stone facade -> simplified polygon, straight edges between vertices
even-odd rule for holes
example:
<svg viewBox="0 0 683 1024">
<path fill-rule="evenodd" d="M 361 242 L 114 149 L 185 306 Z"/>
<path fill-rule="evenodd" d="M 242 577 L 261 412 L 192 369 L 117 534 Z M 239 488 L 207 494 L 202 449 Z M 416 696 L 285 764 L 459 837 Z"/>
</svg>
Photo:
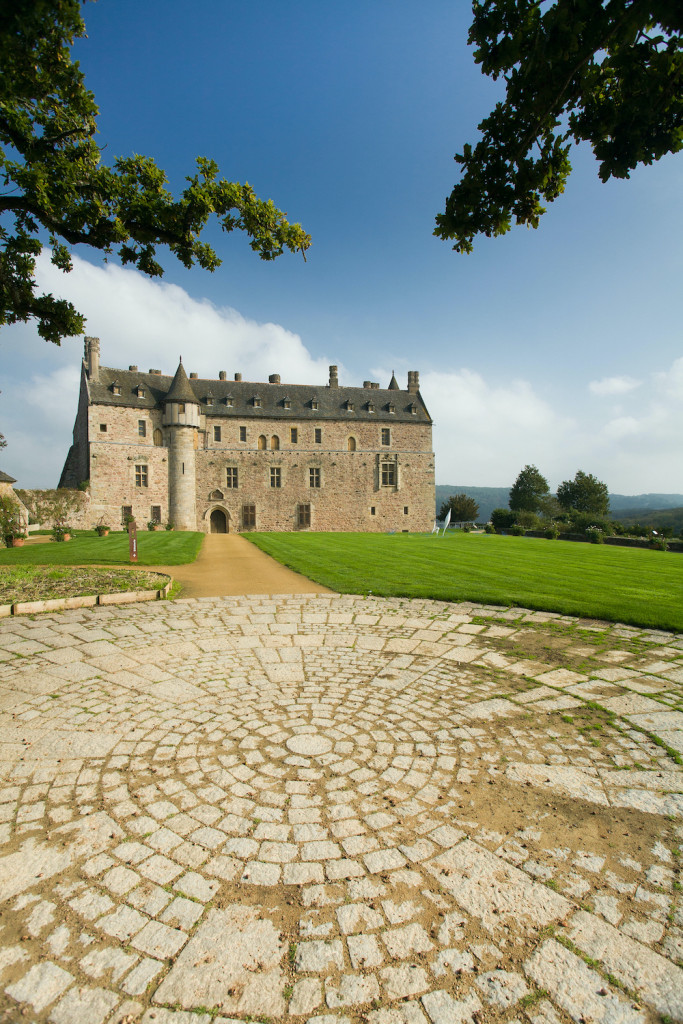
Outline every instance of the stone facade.
<svg viewBox="0 0 683 1024">
<path fill-rule="evenodd" d="M 336 367 L 331 367 L 327 386 L 283 385 L 275 374 L 265 383 L 244 382 L 238 373 L 231 381 L 223 371 L 215 381 L 187 376 L 181 362 L 173 378 L 151 369 L 148 373 L 99 367 L 99 340 L 86 337 L 78 411 L 71 446 L 59 485 L 75 487 L 83 480 L 90 479 L 89 525 L 102 518 L 118 529 L 129 511 L 141 525 L 151 520 L 206 532 L 261 530 L 374 531 L 426 531 L 432 527 L 434 515 L 434 459 L 431 440 L 432 421 L 420 395 L 418 373 L 410 371 L 407 391 L 399 389 L 394 377 L 386 390 L 367 380 L 362 388 L 339 387 Z"/>
</svg>

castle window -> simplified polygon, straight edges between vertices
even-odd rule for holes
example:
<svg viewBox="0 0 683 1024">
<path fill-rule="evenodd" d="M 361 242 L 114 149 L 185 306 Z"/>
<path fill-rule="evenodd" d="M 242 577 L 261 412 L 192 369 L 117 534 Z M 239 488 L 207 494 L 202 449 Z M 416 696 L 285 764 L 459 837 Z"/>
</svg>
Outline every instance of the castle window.
<svg viewBox="0 0 683 1024">
<path fill-rule="evenodd" d="M 314 400 L 311 400 L 310 406 L 313 411 L 318 411 L 319 407 L 319 403 L 317 399 L 312 399 Z"/>
<path fill-rule="evenodd" d="M 314 440 L 316 444 L 322 444 L 322 432 L 321 428 L 315 428 L 314 433 Z"/>
<path fill-rule="evenodd" d="M 148 468 L 146 464 L 135 465 L 135 487 L 148 487 Z"/>
<path fill-rule="evenodd" d="M 348 399 L 345 403 L 345 407 L 347 411 L 353 411 L 354 409 L 354 403 L 349 400 Z"/>
<path fill-rule="evenodd" d="M 213 437 L 215 442 L 221 442 L 221 426 L 214 426 L 213 431 Z"/>
<path fill-rule="evenodd" d="M 390 428 L 381 428 L 381 442 L 383 446 L 390 446 L 391 442 L 391 433 Z"/>
<path fill-rule="evenodd" d="M 354 436 L 350 436 L 347 441 L 347 445 L 348 451 L 352 452 L 356 452 L 356 440 Z"/>
<path fill-rule="evenodd" d="M 207 395 L 205 404 L 208 406 L 213 406 L 214 404 L 214 399 L 212 396 L 208 396 Z"/>
<path fill-rule="evenodd" d="M 242 527 L 245 529 L 255 528 L 256 524 L 256 510 L 254 504 L 247 504 L 242 506 Z"/>
<path fill-rule="evenodd" d="M 416 415 L 417 413 L 417 406 L 414 402 L 409 405 L 409 410 L 412 415 Z"/>
<path fill-rule="evenodd" d="M 252 400 L 252 404 L 254 408 L 260 408 L 262 403 L 261 400 L 260 396 L 256 395 L 258 396 L 254 396 Z"/>
<path fill-rule="evenodd" d="M 393 404 L 389 404 L 387 408 L 388 408 L 388 412 L 391 414 L 394 414 L 395 412 L 395 407 Z"/>
<path fill-rule="evenodd" d="M 288 397 L 283 400 L 283 409 L 288 410 L 292 409 L 291 408 L 291 401 Z"/>
<path fill-rule="evenodd" d="M 298 428 L 294 427 L 290 427 L 290 440 L 291 444 L 298 444 Z"/>
<path fill-rule="evenodd" d="M 225 402 L 226 406 L 230 408 L 234 406 L 233 396 L 231 394 L 226 397 Z"/>
<path fill-rule="evenodd" d="M 102 432 L 107 432 L 107 424 L 105 423 L 100 423 L 99 428 L 101 433 Z"/>
<path fill-rule="evenodd" d="M 153 432 L 153 442 L 154 446 L 159 447 L 163 446 L 163 435 L 161 429 L 157 428 Z"/>
<path fill-rule="evenodd" d="M 145 388 L 141 385 L 139 385 L 136 389 L 137 396 L 140 398 L 145 398 L 146 396 L 146 392 Z"/>
<path fill-rule="evenodd" d="M 297 507 L 297 524 L 299 528 L 303 528 L 310 527 L 311 523 L 311 508 L 310 504 L 299 504 Z"/>
<path fill-rule="evenodd" d="M 247 438 L 247 430 L 246 426 L 239 426 L 239 438 L 240 442 L 246 442 Z"/>
<path fill-rule="evenodd" d="M 309 486 L 312 488 L 320 488 L 321 484 L 321 472 L 320 468 L 315 467 L 311 467 L 309 470 Z"/>
<path fill-rule="evenodd" d="M 138 420 L 138 436 L 142 437 L 146 437 L 146 420 Z"/>
<path fill-rule="evenodd" d="M 112 384 L 112 393 L 115 395 L 121 395 L 121 386 L 116 382 Z"/>
<path fill-rule="evenodd" d="M 408 506 L 404 506 L 403 513 L 404 511 L 404 515 L 408 515 L 409 513 L 409 508 Z"/>
<path fill-rule="evenodd" d="M 214 501 L 220 501 L 224 499 L 224 494 L 220 489 L 216 489 L 209 494 L 209 500 Z"/>
<path fill-rule="evenodd" d="M 396 464 L 392 462 L 384 462 L 381 466 L 381 482 L 383 487 L 396 487 Z"/>
<path fill-rule="evenodd" d="M 376 514 L 376 510 L 375 506 L 372 506 L 370 509 L 370 514 L 373 516 L 377 515 Z"/>
<path fill-rule="evenodd" d="M 265 450 L 267 447 L 267 440 L 265 435 L 260 435 L 257 442 L 257 446 L 259 450 Z"/>
<path fill-rule="evenodd" d="M 185 414 L 186 409 L 185 404 L 186 403 L 178 403 L 178 413 L 181 414 Z"/>
<path fill-rule="evenodd" d="M 375 407 L 373 403 L 369 401 L 366 405 L 366 408 L 369 413 L 374 413 L 375 411 Z"/>
<path fill-rule="evenodd" d="M 151 512 L 150 521 L 157 524 L 161 524 L 161 506 L 155 505 L 151 507 Z"/>
<path fill-rule="evenodd" d="M 227 467 L 226 474 L 226 484 L 228 488 L 237 489 L 238 485 L 238 471 L 237 467 Z"/>
<path fill-rule="evenodd" d="M 128 522 L 133 518 L 132 511 L 132 506 L 128 505 L 123 505 L 121 511 L 121 522 L 123 526 L 127 526 Z"/>
<path fill-rule="evenodd" d="M 279 450 L 280 444 L 279 438 L 277 435 L 273 435 L 270 440 L 270 446 L 271 450 Z"/>
<path fill-rule="evenodd" d="M 280 467 L 270 467 L 270 484 L 271 488 L 281 488 L 281 471 Z"/>
</svg>

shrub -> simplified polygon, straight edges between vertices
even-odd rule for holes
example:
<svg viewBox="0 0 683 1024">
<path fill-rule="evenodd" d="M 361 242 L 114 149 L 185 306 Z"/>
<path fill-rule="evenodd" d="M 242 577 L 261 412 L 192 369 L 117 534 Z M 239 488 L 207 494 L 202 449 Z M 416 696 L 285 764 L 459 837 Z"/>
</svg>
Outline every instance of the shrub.
<svg viewBox="0 0 683 1024">
<path fill-rule="evenodd" d="M 604 542 L 604 537 L 602 529 L 596 525 L 589 526 L 583 531 L 591 543 L 600 544 Z"/>
<path fill-rule="evenodd" d="M 508 529 L 514 525 L 518 514 L 508 508 L 497 508 L 492 511 L 491 516 L 491 523 L 496 532 Z"/>
<path fill-rule="evenodd" d="M 547 539 L 557 539 L 559 535 L 559 529 L 555 523 L 545 528 L 544 533 L 544 537 Z"/>
<path fill-rule="evenodd" d="M 490 534 L 495 534 L 495 529 L 492 523 L 488 522 L 490 523 L 486 523 L 484 529 L 485 529 L 485 533 Z"/>
<path fill-rule="evenodd" d="M 520 511 L 516 513 L 515 520 L 515 524 L 522 527 L 525 530 L 534 530 L 538 528 L 540 524 L 539 518 L 535 513 L 527 511 Z"/>
<path fill-rule="evenodd" d="M 509 528 L 509 533 L 513 536 L 523 536 L 525 532 L 524 527 L 516 523 Z"/>
<path fill-rule="evenodd" d="M 649 538 L 649 545 L 652 549 L 657 550 L 667 551 L 669 546 L 665 537 L 654 534 Z"/>
<path fill-rule="evenodd" d="M 0 495 L 0 537 L 6 540 L 9 538 L 21 537 L 25 535 L 25 530 L 21 507 L 10 495 Z"/>
<path fill-rule="evenodd" d="M 603 536 L 612 536 L 613 532 L 613 528 L 610 521 L 587 513 L 583 514 L 578 514 L 573 517 L 569 528 L 571 532 L 587 535 L 590 528 L 597 528 Z"/>
</svg>

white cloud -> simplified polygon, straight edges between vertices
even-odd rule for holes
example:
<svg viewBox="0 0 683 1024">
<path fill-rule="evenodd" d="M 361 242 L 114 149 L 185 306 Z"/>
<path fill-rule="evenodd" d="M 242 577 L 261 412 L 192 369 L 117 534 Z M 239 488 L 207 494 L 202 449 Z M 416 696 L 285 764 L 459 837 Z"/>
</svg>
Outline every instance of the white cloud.
<svg viewBox="0 0 683 1024">
<path fill-rule="evenodd" d="M 639 387 L 642 382 L 633 378 L 626 376 L 616 376 L 589 382 L 589 390 L 594 394 L 601 396 L 608 396 L 625 394 Z"/>
<path fill-rule="evenodd" d="M 180 287 L 151 280 L 138 272 L 110 264 L 95 266 L 75 256 L 73 271 L 66 276 L 51 264 L 45 251 L 38 260 L 38 281 L 41 288 L 72 301 L 87 318 L 87 333 L 101 337 L 101 364 L 120 367 L 136 364 L 143 370 L 154 367 L 173 375 L 181 354 L 188 372 L 195 371 L 202 377 L 217 378 L 220 369 L 242 372 L 245 380 L 266 381 L 269 374 L 279 372 L 284 383 L 327 383 L 328 361 L 312 356 L 298 335 L 275 323 L 260 323 L 248 319 L 229 306 L 219 308 L 207 301 L 197 301 Z M 24 324 L 2 329 L 2 339 L 6 352 L 1 396 L 2 431 L 9 442 L 2 459 L 3 468 L 16 478 L 19 486 L 56 486 L 71 442 L 71 432 L 77 408 L 82 339 L 68 339 L 58 348 L 40 340 L 34 325 Z"/>
</svg>

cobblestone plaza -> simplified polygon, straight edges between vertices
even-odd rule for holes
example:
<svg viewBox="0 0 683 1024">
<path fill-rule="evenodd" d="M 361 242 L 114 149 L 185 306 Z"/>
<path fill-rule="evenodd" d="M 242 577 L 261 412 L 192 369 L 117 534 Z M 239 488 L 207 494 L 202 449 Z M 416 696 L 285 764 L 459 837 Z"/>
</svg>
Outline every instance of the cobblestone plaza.
<svg viewBox="0 0 683 1024">
<path fill-rule="evenodd" d="M 320 594 L 273 597 L 208 598 L 3 619 L 0 629 L 0 1020 L 87 1024 L 203 1024 L 292 1018 L 302 1024 L 455 1024 L 477 1022 L 641 1024 L 683 1020 L 683 909 L 678 853 L 683 839 L 683 771 L 673 754 L 683 752 L 683 636 L 543 613 L 461 604 Z"/>
</svg>

